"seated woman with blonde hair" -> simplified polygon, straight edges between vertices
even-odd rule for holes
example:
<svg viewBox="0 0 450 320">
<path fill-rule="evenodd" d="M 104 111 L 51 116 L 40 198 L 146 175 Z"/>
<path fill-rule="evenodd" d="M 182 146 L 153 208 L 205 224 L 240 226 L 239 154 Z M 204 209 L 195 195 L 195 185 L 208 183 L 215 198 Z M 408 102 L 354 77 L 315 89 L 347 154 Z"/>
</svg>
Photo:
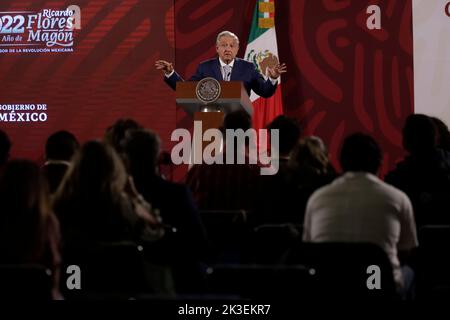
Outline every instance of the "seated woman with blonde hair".
<svg viewBox="0 0 450 320">
<path fill-rule="evenodd" d="M 126 173 L 123 163 L 112 147 L 97 141 L 91 141 L 84 144 L 75 159 L 72 166 L 56 195 L 54 205 L 54 209 L 61 222 L 62 235 L 66 245 L 79 247 L 85 244 L 104 242 L 131 241 L 152 241 L 161 238 L 164 232 L 157 210 L 152 210 L 150 205 L 137 193 L 132 180 Z"/>
</svg>

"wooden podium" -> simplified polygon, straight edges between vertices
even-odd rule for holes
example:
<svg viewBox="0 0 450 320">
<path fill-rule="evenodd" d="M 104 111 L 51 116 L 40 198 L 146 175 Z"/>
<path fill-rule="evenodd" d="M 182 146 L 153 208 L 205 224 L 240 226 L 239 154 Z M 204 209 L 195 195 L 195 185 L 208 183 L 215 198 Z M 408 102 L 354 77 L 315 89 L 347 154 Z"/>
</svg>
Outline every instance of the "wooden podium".
<svg viewBox="0 0 450 320">
<path fill-rule="evenodd" d="M 194 121 L 201 121 L 203 132 L 211 128 L 220 128 L 223 122 L 224 115 L 230 112 L 241 110 L 245 110 L 251 117 L 253 113 L 253 107 L 244 86 L 242 82 L 238 81 L 220 81 L 221 91 L 219 98 L 215 102 L 206 105 L 197 98 L 196 89 L 198 82 L 190 81 L 183 82 L 178 82 L 176 90 L 176 104 L 193 117 Z"/>
</svg>

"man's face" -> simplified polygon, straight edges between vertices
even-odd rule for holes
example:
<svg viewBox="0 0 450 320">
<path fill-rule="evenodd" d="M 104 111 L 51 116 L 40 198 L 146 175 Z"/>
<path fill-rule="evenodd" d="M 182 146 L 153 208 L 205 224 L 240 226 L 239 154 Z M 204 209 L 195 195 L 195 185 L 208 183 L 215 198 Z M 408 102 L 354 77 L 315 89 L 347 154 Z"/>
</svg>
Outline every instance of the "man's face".
<svg viewBox="0 0 450 320">
<path fill-rule="evenodd" d="M 222 36 L 219 40 L 219 41 L 216 47 L 216 50 L 219 56 L 223 62 L 227 64 L 231 62 L 236 56 L 239 49 L 238 41 L 234 38 L 229 36 Z"/>
</svg>

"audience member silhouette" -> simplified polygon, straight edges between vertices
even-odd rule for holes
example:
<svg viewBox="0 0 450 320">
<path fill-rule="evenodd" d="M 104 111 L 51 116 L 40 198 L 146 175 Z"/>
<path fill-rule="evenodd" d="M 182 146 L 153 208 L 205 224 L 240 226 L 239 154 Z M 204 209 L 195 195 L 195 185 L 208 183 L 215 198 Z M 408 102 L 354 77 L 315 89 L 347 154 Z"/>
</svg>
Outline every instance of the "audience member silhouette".
<svg viewBox="0 0 450 320">
<path fill-rule="evenodd" d="M 79 144 L 75 136 L 69 132 L 64 130 L 56 132 L 48 137 L 45 147 L 45 157 L 46 161 L 42 169 L 48 181 L 50 192 L 51 194 L 55 193 L 69 168 L 73 157 L 79 148 Z"/>
<path fill-rule="evenodd" d="M 145 201 L 136 193 L 132 180 L 128 178 L 121 160 L 112 147 L 95 141 L 90 141 L 83 145 L 80 151 L 76 156 L 70 169 L 56 195 L 54 209 L 60 220 L 64 244 L 70 247 L 82 247 L 94 243 L 124 241 L 128 240 L 141 241 L 153 240 L 160 237 L 159 220 L 150 209 Z"/>
<path fill-rule="evenodd" d="M 113 147 L 120 156 L 123 152 L 123 142 L 126 136 L 126 133 L 130 130 L 139 129 L 143 127 L 136 121 L 132 119 L 118 119 L 114 124 L 107 128 L 104 137 L 105 142 Z"/>
<path fill-rule="evenodd" d="M 450 153 L 437 147 L 438 138 L 436 126 L 432 119 L 425 115 L 419 114 L 415 114 L 409 116 L 406 120 L 403 132 L 403 145 L 408 154 L 402 161 L 397 164 L 397 167 L 386 175 L 385 181 L 402 190 L 408 195 L 412 202 L 414 208 L 417 225 L 450 223 L 450 214 L 448 214 L 450 207 L 448 200 L 450 193 Z"/>
<path fill-rule="evenodd" d="M 37 264 L 45 266 L 52 271 L 53 281 L 53 298 L 59 298 L 59 270 L 61 261 L 60 254 L 60 235 L 59 224 L 51 209 L 47 184 L 45 179 L 41 173 L 38 165 L 26 160 L 11 160 L 0 175 L 0 202 L 2 206 L 0 217 L 0 243 L 1 253 L 0 257 L 1 263 L 10 264 Z"/>
<path fill-rule="evenodd" d="M 159 242 L 157 247 L 152 246 L 149 250 L 154 259 L 158 259 L 171 264 L 177 292 L 193 292 L 200 282 L 200 262 L 209 259 L 208 245 L 204 228 L 197 209 L 190 191 L 186 186 L 167 181 L 161 177 L 158 171 L 158 160 L 160 152 L 160 139 L 153 131 L 142 129 L 128 131 L 122 147 L 126 156 L 130 174 L 133 178 L 138 191 L 153 207 L 159 209 L 163 222 L 176 229 L 175 233 L 166 232 L 166 236 Z"/>
<path fill-rule="evenodd" d="M 380 167 L 382 154 L 378 145 L 372 137 L 359 133 L 346 137 L 342 148 L 340 162 L 345 173 L 330 184 L 321 188 L 314 192 L 307 203 L 304 224 L 303 240 L 307 242 L 367 242 L 376 244 L 383 248 L 392 263 L 395 281 L 400 291 L 410 289 L 411 279 L 404 279 L 400 265 L 399 254 L 403 256 L 403 252 L 408 252 L 418 245 L 412 206 L 408 197 L 401 191 L 381 181 L 376 175 Z"/>
<path fill-rule="evenodd" d="M 225 164 L 228 150 L 227 146 L 231 148 L 231 141 L 227 141 L 226 134 L 223 144 L 223 150 L 221 154 L 224 160 L 224 164 L 207 164 L 195 165 L 189 170 L 186 182 L 193 192 L 194 198 L 198 206 L 202 210 L 212 210 L 216 209 L 225 210 L 235 210 L 239 209 L 250 210 L 254 210 L 254 206 L 258 192 L 260 168 L 257 164 L 250 164 L 249 149 L 256 146 L 250 146 L 247 140 L 245 143 L 234 140 L 234 164 Z M 251 118 L 246 112 L 242 111 L 230 112 L 225 116 L 222 129 L 224 133 L 227 129 L 235 130 L 241 129 L 245 131 L 251 128 Z M 238 154 L 243 157 L 245 164 L 237 164 Z"/>
<path fill-rule="evenodd" d="M 298 144 L 301 134 L 301 128 L 294 119 L 289 118 L 284 115 L 280 115 L 273 120 L 267 127 L 268 130 L 272 130 L 275 129 L 279 130 L 279 148 L 280 168 L 279 172 L 284 170 L 287 166 L 287 163 L 290 157 L 290 154 L 293 148 Z"/>
<path fill-rule="evenodd" d="M 282 187 L 285 183 L 285 178 L 290 175 L 288 168 L 288 164 L 291 152 L 298 143 L 301 135 L 301 129 L 296 120 L 289 118 L 284 115 L 277 116 L 267 127 L 268 131 L 268 137 L 271 137 L 270 130 L 278 130 L 279 136 L 279 144 L 278 149 L 279 157 L 279 168 L 277 173 L 272 176 L 266 176 L 261 180 L 266 180 L 266 185 L 263 190 L 279 188 L 278 186 Z M 272 191 L 276 192 L 278 191 L 274 190 Z"/>
<path fill-rule="evenodd" d="M 158 170 L 158 160 L 160 152 L 160 139 L 155 133 L 149 130 L 141 129 L 137 129 L 128 132 L 126 139 L 124 141 L 124 151 L 128 161 L 129 171 L 133 179 L 138 192 L 155 208 L 159 208 L 161 216 L 165 223 L 177 229 L 176 233 L 178 254 L 199 258 L 205 253 L 206 245 L 206 241 L 204 229 L 190 191 L 186 186 L 167 181 L 160 176 Z"/>
<path fill-rule="evenodd" d="M 263 195 L 259 203 L 258 216 L 261 218 L 260 223 L 289 223 L 302 224 L 307 200 L 312 193 L 320 187 L 331 182 L 334 178 L 336 174 L 328 159 L 326 148 L 321 140 L 317 137 L 306 137 L 297 142 L 290 154 L 284 170 L 279 172 L 273 176 L 261 177 L 264 185 L 261 191 Z"/>
<path fill-rule="evenodd" d="M 290 178 L 288 183 L 292 186 L 291 190 L 295 192 L 291 200 L 297 199 L 297 206 L 301 217 L 301 221 L 303 221 L 303 215 L 306 208 L 306 203 L 313 192 L 319 188 L 332 182 L 337 174 L 328 157 L 328 151 L 325 145 L 321 139 L 313 136 L 303 138 L 294 149 L 288 164 L 290 171 Z"/>
</svg>

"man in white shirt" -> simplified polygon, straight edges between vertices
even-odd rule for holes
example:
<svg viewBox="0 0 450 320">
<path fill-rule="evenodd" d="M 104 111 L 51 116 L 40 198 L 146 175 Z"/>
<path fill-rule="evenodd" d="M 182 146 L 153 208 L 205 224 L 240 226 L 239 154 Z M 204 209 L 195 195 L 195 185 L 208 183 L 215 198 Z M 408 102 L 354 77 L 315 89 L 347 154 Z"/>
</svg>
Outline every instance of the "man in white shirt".
<svg viewBox="0 0 450 320">
<path fill-rule="evenodd" d="M 303 241 L 308 242 L 367 242 L 377 244 L 386 252 L 392 264 L 395 281 L 399 290 L 403 291 L 404 281 L 398 255 L 408 252 L 418 245 L 412 206 L 408 197 L 401 191 L 383 182 L 376 176 L 381 163 L 381 150 L 372 137 L 362 134 L 353 134 L 346 139 L 342 148 L 341 157 L 341 165 L 345 173 L 331 184 L 316 191 L 308 201 L 305 215 Z"/>
</svg>

